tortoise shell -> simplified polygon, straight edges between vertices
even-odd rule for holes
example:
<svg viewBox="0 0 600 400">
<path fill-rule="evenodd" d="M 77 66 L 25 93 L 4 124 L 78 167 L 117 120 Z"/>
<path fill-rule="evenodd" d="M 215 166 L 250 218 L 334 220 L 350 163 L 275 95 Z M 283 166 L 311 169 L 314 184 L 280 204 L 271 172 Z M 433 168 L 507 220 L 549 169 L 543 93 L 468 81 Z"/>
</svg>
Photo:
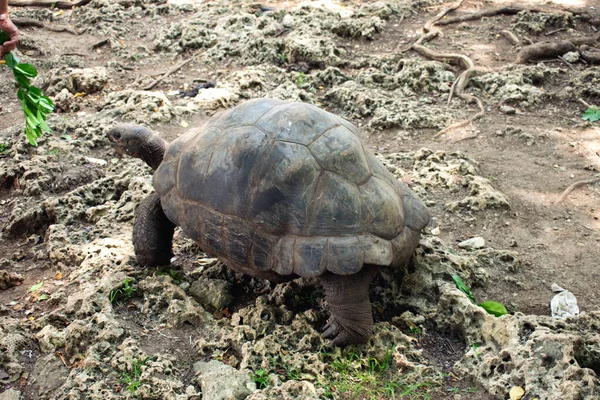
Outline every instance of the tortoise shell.
<svg viewBox="0 0 600 400">
<path fill-rule="evenodd" d="M 320 276 L 326 271 L 341 275 L 355 274 L 366 264 L 398 266 L 409 258 L 418 244 L 421 229 L 428 224 L 430 216 L 426 207 L 409 188 L 395 178 L 364 146 L 359 138 L 357 128 L 350 123 L 313 105 L 270 99 L 259 99 L 246 102 L 214 117 L 201 127 L 192 129 L 170 144 L 154 177 L 154 186 L 161 199 L 162 207 L 167 217 L 198 243 L 203 250 L 216 255 L 230 266 L 243 272 L 267 272 L 285 276 L 295 275 L 306 277 Z"/>
</svg>

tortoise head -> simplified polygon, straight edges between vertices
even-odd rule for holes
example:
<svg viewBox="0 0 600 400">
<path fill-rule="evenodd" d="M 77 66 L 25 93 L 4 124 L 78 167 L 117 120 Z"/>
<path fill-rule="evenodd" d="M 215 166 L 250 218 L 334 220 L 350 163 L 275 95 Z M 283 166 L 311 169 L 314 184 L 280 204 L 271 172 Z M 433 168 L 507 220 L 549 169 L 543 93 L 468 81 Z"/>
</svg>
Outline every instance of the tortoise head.
<svg viewBox="0 0 600 400">
<path fill-rule="evenodd" d="M 127 155 L 144 160 L 151 168 L 156 169 L 162 161 L 167 146 L 167 142 L 151 131 L 143 126 L 124 124 L 120 124 L 111 129 L 107 134 L 108 139 L 119 155 Z"/>
</svg>

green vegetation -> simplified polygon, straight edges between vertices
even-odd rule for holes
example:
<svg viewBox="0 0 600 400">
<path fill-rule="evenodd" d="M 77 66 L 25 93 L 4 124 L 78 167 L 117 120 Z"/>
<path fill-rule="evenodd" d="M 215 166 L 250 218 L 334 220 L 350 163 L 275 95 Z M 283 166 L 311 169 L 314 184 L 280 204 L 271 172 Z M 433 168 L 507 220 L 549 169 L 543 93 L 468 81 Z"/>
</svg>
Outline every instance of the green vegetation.
<svg viewBox="0 0 600 400">
<path fill-rule="evenodd" d="M 305 72 L 299 72 L 297 78 L 297 86 L 299 86 L 299 87 L 303 85 L 305 81 L 306 77 L 307 76 L 303 73 Z"/>
<path fill-rule="evenodd" d="M 392 363 L 394 346 L 387 350 L 382 359 L 371 357 L 365 357 L 358 353 L 351 346 L 337 355 L 329 354 L 326 349 L 321 349 L 321 355 L 334 371 L 326 376 L 331 376 L 331 380 L 319 380 L 318 384 L 325 389 L 326 398 L 363 399 L 431 399 L 430 390 L 440 384 L 434 381 L 410 382 L 410 377 L 395 370 Z"/>
<path fill-rule="evenodd" d="M 179 285 L 182 281 L 179 278 L 179 273 L 180 271 L 172 269 L 168 269 L 170 270 L 160 270 L 156 272 L 156 275 L 165 276 L 170 276 L 172 280 L 175 285 Z"/>
<path fill-rule="evenodd" d="M 133 280 L 132 278 L 125 278 L 122 284 L 121 288 L 110 291 L 109 298 L 110 302 L 113 303 L 117 300 L 126 300 L 132 297 L 134 293 L 137 289 L 136 287 L 132 286 Z"/>
<path fill-rule="evenodd" d="M 582 118 L 584 120 L 590 121 L 591 122 L 595 122 L 600 120 L 600 108 L 599 108 L 595 106 L 591 106 L 583 113 Z"/>
<path fill-rule="evenodd" d="M 25 134 L 30 144 L 37 147 L 37 139 L 41 136 L 43 131 L 48 132 L 52 132 L 45 121 L 48 114 L 52 113 L 54 109 L 54 105 L 50 98 L 44 96 L 42 91 L 38 88 L 30 84 L 30 79 L 37 77 L 37 70 L 30 64 L 22 63 L 11 53 L 7 53 L 1 62 L 11 69 L 18 87 L 17 96 L 21 103 L 22 109 L 25 115 Z M 0 44 L 11 38 L 4 32 L 0 30 Z"/>
<path fill-rule="evenodd" d="M 258 369 L 260 370 L 255 371 L 252 377 L 253 381 L 257 384 L 258 389 L 263 389 L 267 387 L 268 387 L 268 385 L 269 375 L 267 371 L 262 369 Z"/>
<path fill-rule="evenodd" d="M 142 380 L 141 381 L 142 368 L 149 360 L 153 361 L 152 357 L 147 357 L 143 360 L 135 359 L 132 362 L 131 368 L 122 373 L 121 381 L 127 385 L 127 388 L 131 395 L 134 396 L 137 389 L 141 386 Z"/>
<path fill-rule="evenodd" d="M 461 278 L 457 275 L 452 275 L 452 279 L 453 279 L 458 289 L 464 293 L 473 303 L 481 307 L 489 313 L 498 317 L 509 313 L 505 306 L 501 303 L 494 301 L 487 301 L 477 304 L 474 296 L 468 286 L 465 285 Z"/>
</svg>

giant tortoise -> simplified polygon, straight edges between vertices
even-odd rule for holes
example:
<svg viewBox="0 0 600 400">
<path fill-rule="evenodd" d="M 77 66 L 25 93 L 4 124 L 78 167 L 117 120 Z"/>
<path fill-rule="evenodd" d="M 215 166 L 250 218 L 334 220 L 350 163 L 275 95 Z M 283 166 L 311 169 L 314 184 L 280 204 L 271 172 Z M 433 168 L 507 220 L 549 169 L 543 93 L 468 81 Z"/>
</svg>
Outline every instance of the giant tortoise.
<svg viewBox="0 0 600 400">
<path fill-rule="evenodd" d="M 343 119 L 312 105 L 271 99 L 259 99 L 246 102 L 213 117 L 204 125 L 192 129 L 169 144 L 146 128 L 133 125 L 119 125 L 109 131 L 108 138 L 120 153 L 140 158 L 155 170 L 153 181 L 156 192 L 148 196 L 137 208 L 134 222 L 133 243 L 137 260 L 141 266 L 157 266 L 170 264 L 174 228 L 178 226 L 206 252 L 216 256 L 229 266 L 242 273 L 278 282 L 301 277 L 318 277 L 324 288 L 331 316 L 322 336 L 332 339 L 332 345 L 363 343 L 371 336 L 373 323 L 368 290 L 371 281 L 380 266 L 397 267 L 407 262 L 418 245 L 421 230 L 428 224 L 430 217 L 428 209 L 405 184 L 398 181 L 361 142 L 357 128 Z"/>
</svg>

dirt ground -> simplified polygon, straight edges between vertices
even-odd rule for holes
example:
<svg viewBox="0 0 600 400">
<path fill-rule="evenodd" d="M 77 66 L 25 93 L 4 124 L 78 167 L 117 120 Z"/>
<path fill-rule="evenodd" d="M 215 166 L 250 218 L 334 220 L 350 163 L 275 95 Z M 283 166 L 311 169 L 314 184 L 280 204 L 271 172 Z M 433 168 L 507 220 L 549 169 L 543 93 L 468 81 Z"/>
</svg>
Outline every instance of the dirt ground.
<svg viewBox="0 0 600 400">
<path fill-rule="evenodd" d="M 400 326 L 399 334 L 417 337 L 407 361 L 430 368 L 392 390 L 353 375 L 361 390 L 345 382 L 343 369 L 314 371 L 303 369 L 301 376 L 282 374 L 256 350 L 257 362 L 247 361 L 248 346 L 211 345 L 237 315 L 254 315 L 266 291 L 267 307 L 276 307 L 274 286 L 218 268 L 179 232 L 175 246 L 177 278 L 172 271 L 155 279 L 173 279 L 172 294 L 183 280 L 184 295 L 171 297 L 191 308 L 186 292 L 195 279 L 233 280 L 232 302 L 221 310 L 202 304 L 216 320 L 211 338 L 202 334 L 202 324 L 173 324 L 174 310 L 149 315 L 148 306 L 163 310 L 161 300 L 152 300 L 148 273 L 136 270 L 130 239 L 133 208 L 149 188 L 150 171 L 140 162 L 117 158 L 103 134 L 119 121 L 143 123 L 170 141 L 217 112 L 248 99 L 268 96 L 311 102 L 356 123 L 366 144 L 396 167 L 400 176 L 427 202 L 434 218 L 424 233 L 425 249 L 443 242 L 446 254 L 465 255 L 458 242 L 480 236 L 495 254 L 460 272 L 477 299 L 501 301 L 513 315 L 549 316 L 553 282 L 574 293 L 582 313 L 600 311 L 600 181 L 579 186 L 560 202 L 561 193 L 573 183 L 600 176 L 600 123 L 583 121 L 584 103 L 600 105 L 600 67 L 579 59 L 552 56 L 526 65 L 515 65 L 519 49 L 500 33 L 510 29 L 523 43 L 593 37 L 600 28 L 600 4 L 590 0 L 540 2 L 467 0 L 441 20 L 508 4 L 533 10 L 439 26 L 443 34 L 426 44 L 437 52 L 466 54 L 476 66 L 465 92 L 481 99 L 485 112 L 481 118 L 438 137 L 440 129 L 476 114 L 477 108 L 456 97 L 446 105 L 450 86 L 465 68 L 457 63 L 431 60 L 407 48 L 422 34 L 424 23 L 450 4 L 431 0 L 378 3 L 367 1 L 160 2 L 96 0 L 75 9 L 10 7 L 13 18 L 32 18 L 52 26 L 67 26 L 75 31 L 56 32 L 22 22 L 19 56 L 39 68 L 36 82 L 56 101 L 58 110 L 48 119 L 54 131 L 41 139 L 37 149 L 25 144 L 22 115 L 8 69 L 0 67 L 0 222 L 3 226 L 0 270 L 21 275 L 0 292 L 0 317 L 7 318 L 5 335 L 23 335 L 35 342 L 47 340 L 35 335 L 48 323 L 57 331 L 53 346 L 21 345 L 17 380 L 0 362 L 1 391 L 20 390 L 25 398 L 214 398 L 191 365 L 198 361 L 238 359 L 224 364 L 249 369 L 260 390 L 260 369 L 280 378 L 247 398 L 387 398 L 484 399 L 507 398 L 512 386 L 526 386 L 525 380 L 474 376 L 453 367 L 469 351 L 478 352 L 467 331 L 448 332 L 407 298 L 406 291 L 392 302 L 384 291 L 373 294 L 384 309 L 375 313 L 376 326 Z M 104 323 L 92 314 L 108 309 L 122 332 L 92 363 L 87 352 L 70 350 L 78 340 L 90 347 L 101 346 L 89 337 L 95 330 L 68 340 L 74 320 L 90 321 L 101 330 Z M 147 378 L 136 393 L 125 377 L 135 368 L 126 360 L 130 347 L 149 355 L 161 353 L 160 382 Z M 86 311 L 71 309 L 79 296 L 94 288 L 106 295 L 120 288 L 121 305 L 99 303 Z M 40 384 L 39 360 L 45 353 L 59 358 L 60 384 Z M 599 389 L 570 397 L 561 389 L 526 389 L 526 398 L 600 398 Z M 228 93 L 207 100 L 176 94 L 210 81 Z M 344 352 L 319 357 L 320 365 L 370 360 L 368 350 L 358 348 L 356 360 Z M 490 197 L 478 206 L 448 206 L 470 195 L 480 199 L 487 187 L 507 200 Z M 406 311 L 424 315 L 424 322 L 400 324 L 393 318 Z M 600 357 L 597 348 L 586 365 L 596 386 Z M 93 257 L 110 251 L 121 271 L 110 278 L 111 265 Z M 442 160 L 429 166 L 414 154 L 428 148 Z M 133 277 L 139 295 L 123 296 L 123 277 Z M 155 79 L 193 56 L 192 60 L 149 89 L 143 89 Z M 323 297 L 309 282 L 288 290 L 317 296 Z M 310 309 L 323 306 L 314 299 L 313 307 L 286 306 L 309 320 Z M 273 388 L 295 381 L 311 383 L 295 391 Z M 394 372 L 381 372 L 391 383 L 402 370 L 396 354 Z M 244 35 L 265 20 L 265 37 Z M 306 364 L 320 353 L 289 348 L 302 354 Z M 471 185 L 471 175 L 485 180 L 484 188 Z M 171 382 L 167 369 L 177 370 L 177 385 Z M 116 374 L 107 375 L 101 364 L 111 364 Z M 411 359 L 413 349 L 423 349 L 422 357 Z M 600 334 L 600 326 L 591 324 L 591 334 Z M 256 346 L 260 333 L 247 339 Z M 316 327 L 323 314 L 318 312 L 313 322 Z M 43 280 L 43 290 L 30 289 Z M 460 168 L 474 168 L 474 176 Z M 268 325 L 269 333 L 280 328 Z"/>
</svg>

